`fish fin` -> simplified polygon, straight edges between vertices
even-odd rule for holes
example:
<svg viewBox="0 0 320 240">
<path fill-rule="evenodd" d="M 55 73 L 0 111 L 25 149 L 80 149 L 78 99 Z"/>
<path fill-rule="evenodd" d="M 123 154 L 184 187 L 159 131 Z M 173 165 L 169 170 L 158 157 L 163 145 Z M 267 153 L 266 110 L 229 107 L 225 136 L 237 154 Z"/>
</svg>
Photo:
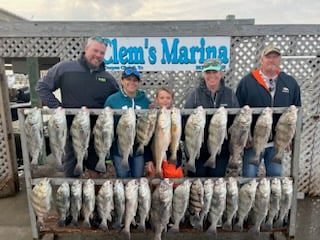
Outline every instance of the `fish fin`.
<svg viewBox="0 0 320 240">
<path fill-rule="evenodd" d="M 96 171 L 104 173 L 106 172 L 106 167 L 104 159 L 100 160 L 99 160 L 96 165 L 95 168 Z"/>
</svg>

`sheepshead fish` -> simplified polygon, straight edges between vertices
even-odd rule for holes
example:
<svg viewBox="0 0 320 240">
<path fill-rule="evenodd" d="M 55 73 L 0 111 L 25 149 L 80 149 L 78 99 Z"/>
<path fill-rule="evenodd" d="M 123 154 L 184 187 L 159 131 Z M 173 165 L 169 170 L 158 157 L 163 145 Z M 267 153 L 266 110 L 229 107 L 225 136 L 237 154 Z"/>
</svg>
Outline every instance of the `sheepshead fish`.
<svg viewBox="0 0 320 240">
<path fill-rule="evenodd" d="M 82 185 L 81 181 L 77 179 L 78 180 L 73 181 L 72 185 L 71 186 L 71 202 L 70 206 L 71 212 L 72 220 L 71 224 L 74 226 L 78 226 L 78 221 L 82 204 Z"/>
<path fill-rule="evenodd" d="M 238 169 L 241 163 L 242 159 L 242 154 L 245 146 L 247 142 L 250 137 L 250 128 L 252 120 L 252 110 L 248 105 L 244 105 L 246 106 L 242 107 L 239 113 L 235 118 L 233 122 L 228 131 L 231 136 L 230 137 L 229 147 L 230 151 L 230 156 L 229 160 L 228 167 L 232 169 Z"/>
<path fill-rule="evenodd" d="M 88 179 L 84 182 L 82 192 L 82 207 L 81 212 L 84 219 L 83 224 L 84 227 L 91 227 L 90 220 L 91 219 L 93 218 L 93 213 L 95 206 L 95 184 L 93 180 L 92 179 Z"/>
<path fill-rule="evenodd" d="M 206 113 L 202 106 L 198 106 L 188 118 L 186 123 L 185 130 L 185 148 L 188 159 L 186 166 L 189 171 L 196 172 L 195 164 L 195 160 L 199 158 L 200 154 L 200 150 L 203 142 L 204 140 L 204 130 L 206 119 Z"/>
<path fill-rule="evenodd" d="M 174 191 L 172 206 L 172 214 L 171 218 L 174 223 L 169 230 L 169 232 L 171 232 L 175 233 L 179 232 L 179 226 L 181 221 L 184 217 L 189 203 L 189 196 L 191 183 L 187 178 L 184 182 L 176 187 Z"/>
<path fill-rule="evenodd" d="M 47 217 L 51 207 L 52 195 L 52 189 L 49 178 L 44 178 L 37 184 L 33 187 L 31 195 L 31 203 L 34 210 L 35 214 L 37 217 L 37 224 L 39 228 L 41 228 L 45 226 L 44 221 L 45 221 Z"/>
<path fill-rule="evenodd" d="M 281 189 L 282 187 L 281 194 L 280 205 L 279 216 L 274 225 L 275 227 L 279 228 L 283 227 L 284 223 L 284 220 L 287 220 L 288 214 L 290 209 L 291 209 L 293 190 L 293 184 L 292 179 L 286 177 L 282 179 L 281 184 Z"/>
<path fill-rule="evenodd" d="M 276 178 L 273 178 L 271 181 L 271 188 L 270 203 L 268 212 L 267 219 L 263 227 L 263 229 L 268 230 L 266 231 L 271 231 L 273 227 L 273 224 L 274 220 L 278 215 L 280 207 L 281 191 L 281 183 L 280 179 Z"/>
<path fill-rule="evenodd" d="M 208 215 L 208 219 L 211 223 L 209 227 L 206 232 L 215 235 L 217 234 L 217 224 L 220 219 L 221 219 L 226 206 L 226 198 L 227 192 L 226 183 L 223 178 L 218 178 L 215 182 L 213 188 L 213 194 L 210 209 Z"/>
<path fill-rule="evenodd" d="M 66 219 L 69 213 L 70 207 L 70 187 L 68 183 L 67 182 L 63 182 L 59 187 L 56 194 L 56 204 L 58 215 L 59 215 L 58 226 L 63 227 L 66 225 Z"/>
<path fill-rule="evenodd" d="M 172 200 L 173 196 L 172 183 L 170 183 L 169 179 L 165 178 L 167 179 L 163 179 L 153 192 L 152 195 L 151 211 L 150 212 L 151 222 L 152 228 L 155 233 L 154 238 L 154 240 L 161 240 L 161 238 L 162 232 L 167 230 L 167 225 L 169 221 L 171 213 L 172 207 Z"/>
<path fill-rule="evenodd" d="M 265 178 L 262 178 L 259 182 L 256 192 L 254 205 L 253 210 L 253 221 L 254 225 L 249 229 L 249 232 L 253 233 L 255 235 L 259 235 L 260 233 L 260 229 L 262 222 L 264 222 L 268 212 L 270 199 L 270 183 L 269 179 Z"/>
<path fill-rule="evenodd" d="M 105 159 L 110 157 L 110 149 L 113 141 L 114 135 L 114 125 L 113 110 L 109 107 L 105 107 L 101 112 L 98 117 L 94 127 L 93 129 L 95 150 L 99 158 L 99 160 L 95 167 L 95 171 L 96 170 L 99 172 L 106 172 L 106 168 Z"/>
<path fill-rule="evenodd" d="M 172 210 L 173 190 L 173 183 L 169 181 L 168 177 L 167 179 L 163 179 L 160 183 L 159 190 L 159 201 L 160 199 L 159 209 L 158 209 L 161 221 L 161 232 L 164 231 L 162 230 L 167 231 L 167 226 L 169 222 L 171 216 Z"/>
<path fill-rule="evenodd" d="M 129 170 L 129 166 L 128 159 L 130 154 L 131 156 L 133 152 L 133 148 L 136 132 L 136 117 L 135 112 L 133 108 L 128 108 L 122 116 L 121 116 L 117 125 L 116 131 L 118 136 L 118 148 L 119 152 L 123 159 L 122 158 L 121 166 L 122 166 L 124 170 L 128 171 Z"/>
<path fill-rule="evenodd" d="M 200 222 L 199 220 L 200 225 L 198 226 L 194 226 L 192 227 L 197 228 L 201 230 L 203 229 L 203 224 L 206 219 L 210 209 L 213 192 L 213 186 L 214 184 L 213 179 L 209 178 L 210 179 L 206 179 L 203 184 L 204 190 L 204 203 L 200 213 Z"/>
<path fill-rule="evenodd" d="M 227 193 L 226 204 L 226 208 L 225 212 L 226 218 L 225 222 L 223 224 L 222 229 L 227 230 L 232 230 L 232 222 L 236 215 L 238 209 L 239 193 L 238 183 L 236 178 L 230 177 L 227 182 Z"/>
<path fill-rule="evenodd" d="M 138 230 L 144 232 L 146 231 L 145 222 L 145 221 L 149 219 L 149 217 L 151 206 L 151 192 L 148 180 L 147 178 L 140 178 L 139 186 L 138 191 L 138 212 L 140 221 L 138 225 Z"/>
<path fill-rule="evenodd" d="M 122 227 L 124 212 L 125 214 L 125 194 L 124 185 L 122 181 L 118 179 L 117 179 L 114 181 L 113 188 L 114 214 L 113 219 L 114 221 L 112 227 L 115 229 L 119 229 Z"/>
<path fill-rule="evenodd" d="M 204 163 L 204 166 L 212 168 L 216 168 L 216 155 L 220 153 L 222 144 L 227 137 L 227 126 L 228 114 L 227 110 L 223 107 L 220 107 L 211 118 L 209 126 L 209 135 L 207 143 L 208 147 L 208 151 L 210 155 L 209 159 Z"/>
<path fill-rule="evenodd" d="M 48 122 L 48 129 L 50 148 L 59 168 L 62 168 L 62 157 L 64 156 L 65 152 L 64 148 L 65 148 L 67 136 L 67 123 L 66 118 L 65 111 L 62 107 L 58 107 L 51 116 Z"/>
<path fill-rule="evenodd" d="M 255 200 L 255 196 L 258 183 L 255 179 L 253 179 L 241 186 L 239 192 L 239 202 L 237 216 L 238 216 L 238 220 L 234 227 L 234 230 L 239 231 L 243 231 L 243 225 L 244 221 L 247 217 L 253 205 Z"/>
<path fill-rule="evenodd" d="M 43 124 L 42 120 L 41 109 L 35 107 L 31 109 L 31 110 L 28 114 L 25 120 L 25 130 L 28 149 L 32 160 L 31 161 L 31 165 L 36 165 L 38 164 L 38 160 L 41 153 L 44 139 L 43 134 Z"/>
<path fill-rule="evenodd" d="M 164 107 L 160 110 L 159 115 L 157 121 L 155 132 L 155 135 L 153 139 L 152 147 L 153 159 L 155 162 L 156 167 L 155 165 L 156 176 L 161 177 L 162 177 L 162 161 L 166 159 L 166 152 L 168 149 L 171 139 L 171 123 L 170 110 L 169 110 Z"/>
<path fill-rule="evenodd" d="M 169 162 L 173 164 L 176 164 L 177 154 L 177 152 L 179 148 L 180 138 L 181 140 L 182 129 L 181 116 L 180 109 L 173 107 L 171 110 L 171 134 L 170 153 L 171 153 L 170 157 Z"/>
<path fill-rule="evenodd" d="M 272 116 L 273 110 L 269 107 L 265 107 L 259 116 L 257 120 L 254 128 L 253 141 L 253 149 L 255 153 L 253 159 L 249 162 L 256 165 L 259 165 L 260 155 L 264 148 L 270 138 L 272 127 L 273 118 Z"/>
<path fill-rule="evenodd" d="M 276 150 L 276 154 L 272 160 L 272 161 L 277 163 L 281 163 L 282 156 L 286 148 L 289 148 L 291 142 L 295 134 L 296 129 L 297 115 L 298 109 L 293 105 L 291 105 L 280 117 L 276 125 L 275 132 L 274 145 Z"/>
<path fill-rule="evenodd" d="M 70 130 L 70 134 L 72 138 L 72 143 L 74 151 L 77 161 L 77 163 L 74 170 L 74 176 L 78 176 L 83 174 L 83 161 L 87 156 L 87 150 L 89 145 L 90 135 L 91 130 L 90 127 L 90 114 L 89 110 L 85 107 L 82 107 L 80 111 L 76 114 L 72 122 L 72 124 Z"/>
<path fill-rule="evenodd" d="M 156 109 L 152 109 L 137 119 L 137 123 L 136 138 L 139 145 L 137 149 L 138 154 L 139 153 L 144 153 L 144 147 L 147 146 L 151 139 L 154 133 L 156 125 L 158 110 Z"/>
<path fill-rule="evenodd" d="M 200 213 L 204 205 L 204 190 L 203 185 L 200 179 L 198 178 L 192 182 L 190 190 L 189 204 L 190 220 L 191 225 L 196 227 L 197 229 L 197 226 L 201 226 L 200 220 L 201 222 Z"/>
<path fill-rule="evenodd" d="M 113 184 L 111 180 L 106 180 L 102 185 L 97 195 L 96 199 L 97 211 L 99 216 L 102 220 L 99 226 L 99 228 L 105 231 L 109 230 L 108 229 L 107 221 L 112 221 L 112 219 L 111 212 L 112 212 L 114 208 L 113 195 Z"/>
<path fill-rule="evenodd" d="M 125 187 L 125 223 L 124 227 L 121 232 L 125 235 L 126 239 L 131 239 L 130 226 L 132 222 L 135 226 L 135 217 L 137 212 L 138 204 L 138 187 L 139 187 L 137 179 L 133 179 L 128 182 Z"/>
</svg>

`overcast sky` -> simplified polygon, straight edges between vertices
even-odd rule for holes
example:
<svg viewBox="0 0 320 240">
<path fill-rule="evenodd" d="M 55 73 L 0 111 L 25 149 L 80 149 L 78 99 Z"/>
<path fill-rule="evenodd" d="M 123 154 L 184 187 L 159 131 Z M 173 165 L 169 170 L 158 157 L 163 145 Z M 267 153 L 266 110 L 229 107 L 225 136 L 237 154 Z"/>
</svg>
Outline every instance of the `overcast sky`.
<svg viewBox="0 0 320 240">
<path fill-rule="evenodd" d="M 19 16 L 23 17 L 29 20 L 40 21 L 87 21 L 148 20 L 208 20 L 225 19 L 227 15 L 235 15 L 237 19 L 255 19 L 255 24 L 320 24 L 320 1 L 316 0 L 249 0 L 182 0 L 70 0 L 0 0 L 0 7 Z"/>
</svg>

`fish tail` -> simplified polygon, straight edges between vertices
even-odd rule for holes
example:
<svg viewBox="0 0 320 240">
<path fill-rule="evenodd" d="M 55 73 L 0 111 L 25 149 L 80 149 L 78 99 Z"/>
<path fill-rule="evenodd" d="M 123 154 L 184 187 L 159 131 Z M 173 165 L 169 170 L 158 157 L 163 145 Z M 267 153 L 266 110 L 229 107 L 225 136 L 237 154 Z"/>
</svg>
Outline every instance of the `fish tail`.
<svg viewBox="0 0 320 240">
<path fill-rule="evenodd" d="M 108 231 L 108 226 L 106 221 L 102 221 L 99 226 L 99 228 L 103 230 L 104 231 Z"/>
<path fill-rule="evenodd" d="M 281 155 L 279 153 L 275 153 L 277 154 L 273 157 L 272 162 L 276 163 L 281 164 Z"/>
<path fill-rule="evenodd" d="M 128 158 L 123 158 L 121 162 L 121 165 L 125 171 L 129 171 L 129 167 Z"/>
<path fill-rule="evenodd" d="M 212 154 L 204 164 L 205 167 L 216 168 L 216 163 L 215 158 Z"/>
<path fill-rule="evenodd" d="M 250 228 L 248 232 L 251 233 L 251 234 L 256 236 L 260 235 L 260 231 L 259 226 L 254 225 L 254 226 Z"/>
<path fill-rule="evenodd" d="M 65 219 L 60 219 L 57 221 L 57 225 L 60 227 L 65 227 L 66 223 L 65 224 Z"/>
<path fill-rule="evenodd" d="M 117 221 L 113 223 L 112 226 L 113 229 L 120 229 L 122 226 L 120 222 L 118 221 Z"/>
<path fill-rule="evenodd" d="M 222 228 L 224 230 L 228 230 L 228 231 L 232 230 L 232 225 L 230 221 L 227 221 L 223 223 Z"/>
<path fill-rule="evenodd" d="M 276 222 L 275 221 L 274 225 L 275 228 L 279 228 L 283 227 L 283 218 L 278 218 Z"/>
<path fill-rule="evenodd" d="M 255 155 L 252 159 L 249 160 L 249 163 L 252 164 L 256 165 L 257 167 L 259 164 L 259 155 Z"/>
<path fill-rule="evenodd" d="M 141 222 L 137 228 L 138 231 L 141 232 L 146 232 L 146 228 L 144 223 Z"/>
<path fill-rule="evenodd" d="M 179 233 L 179 225 L 178 224 L 174 224 L 168 231 L 168 232 L 173 233 Z"/>
<path fill-rule="evenodd" d="M 74 226 L 78 226 L 78 222 L 77 219 L 73 218 L 71 222 L 71 225 Z"/>
<path fill-rule="evenodd" d="M 186 164 L 186 166 L 187 170 L 188 170 L 195 173 L 196 171 L 196 169 L 194 161 L 190 161 L 190 159 Z"/>
<path fill-rule="evenodd" d="M 238 231 L 242 232 L 243 230 L 243 225 L 242 221 L 238 221 L 234 226 L 234 230 L 237 231 Z"/>
<path fill-rule="evenodd" d="M 272 227 L 272 223 L 273 222 L 267 221 L 263 226 L 262 228 L 267 231 L 271 231 L 273 226 Z"/>
<path fill-rule="evenodd" d="M 130 240 L 131 239 L 131 235 L 129 230 L 125 228 L 122 230 L 121 229 L 121 233 L 124 235 L 125 239 Z"/>
<path fill-rule="evenodd" d="M 95 167 L 95 170 L 99 172 L 105 173 L 106 171 L 106 167 L 104 159 L 100 159 L 97 163 Z"/>
<path fill-rule="evenodd" d="M 85 228 L 90 228 L 91 226 L 90 221 L 89 223 L 89 219 L 86 220 L 86 218 L 83 222 L 82 226 Z"/>
<path fill-rule="evenodd" d="M 81 176 L 83 173 L 83 168 L 81 163 L 79 161 L 75 167 L 74 172 L 75 177 L 76 176 Z"/>
<path fill-rule="evenodd" d="M 206 233 L 213 234 L 213 235 L 217 235 L 217 233 L 216 224 L 211 224 L 210 226 L 206 231 Z"/>
<path fill-rule="evenodd" d="M 143 154 L 144 152 L 144 145 L 141 143 L 140 143 L 136 151 L 137 151 L 138 154 Z"/>
<path fill-rule="evenodd" d="M 230 156 L 229 160 L 228 167 L 232 169 L 238 169 L 239 168 L 239 164 L 238 161 L 236 161 L 234 156 Z"/>
</svg>

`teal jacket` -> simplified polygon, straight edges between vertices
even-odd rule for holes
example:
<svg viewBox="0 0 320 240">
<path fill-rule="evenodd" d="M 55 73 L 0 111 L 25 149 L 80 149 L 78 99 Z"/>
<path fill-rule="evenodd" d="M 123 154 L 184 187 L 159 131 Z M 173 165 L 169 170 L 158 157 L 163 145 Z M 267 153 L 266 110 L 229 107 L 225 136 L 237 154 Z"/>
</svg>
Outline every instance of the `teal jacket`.
<svg viewBox="0 0 320 240">
<path fill-rule="evenodd" d="M 109 96 L 105 102 L 104 107 L 108 106 L 112 108 L 113 109 L 127 109 L 131 107 L 131 108 L 138 109 L 148 109 L 150 104 L 150 101 L 142 90 L 138 90 L 135 98 L 132 98 L 128 96 L 121 90 L 118 91 L 110 96 Z M 112 155 L 120 156 L 118 149 L 117 142 L 117 136 L 115 133 L 115 138 L 114 143 L 112 149 Z M 135 143 L 133 147 L 133 157 L 138 156 L 136 150 L 138 146 L 139 145 Z M 121 116 L 115 116 L 115 129 L 120 117 Z"/>
<path fill-rule="evenodd" d="M 108 106 L 112 108 L 113 109 L 126 109 L 132 107 L 130 108 L 139 109 L 148 109 L 149 107 L 150 101 L 142 90 L 137 90 L 136 98 L 132 98 L 128 96 L 121 90 L 119 90 L 119 91 L 109 96 L 106 100 L 104 104 L 104 107 Z"/>
</svg>

